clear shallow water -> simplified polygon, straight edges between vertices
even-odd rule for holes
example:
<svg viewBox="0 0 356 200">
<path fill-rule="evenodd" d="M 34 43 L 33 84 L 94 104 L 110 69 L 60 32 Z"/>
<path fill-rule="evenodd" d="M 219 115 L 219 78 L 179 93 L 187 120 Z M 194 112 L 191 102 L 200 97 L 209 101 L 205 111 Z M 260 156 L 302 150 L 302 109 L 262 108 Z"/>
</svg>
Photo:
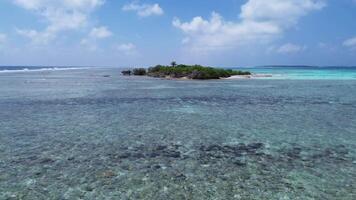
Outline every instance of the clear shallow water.
<svg viewBox="0 0 356 200">
<path fill-rule="evenodd" d="M 356 67 L 306 67 L 300 66 L 296 67 L 291 66 L 287 67 L 259 67 L 247 68 L 252 72 L 260 74 L 270 74 L 274 76 L 266 79 L 285 79 L 292 80 L 290 79 L 297 80 L 356 80 Z"/>
<path fill-rule="evenodd" d="M 121 77 L 118 69 L 93 69 L 85 70 L 48 71 L 0 74 L 0 199 L 356 199 L 356 80 L 238 80 L 184 81 L 164 80 L 141 77 Z"/>
</svg>

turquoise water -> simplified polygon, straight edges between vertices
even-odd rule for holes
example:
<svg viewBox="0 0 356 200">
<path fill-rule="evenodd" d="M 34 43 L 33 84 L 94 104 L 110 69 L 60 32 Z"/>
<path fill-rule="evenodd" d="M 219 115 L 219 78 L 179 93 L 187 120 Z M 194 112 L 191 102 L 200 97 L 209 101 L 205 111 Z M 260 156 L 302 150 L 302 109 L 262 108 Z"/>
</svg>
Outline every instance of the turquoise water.
<svg viewBox="0 0 356 200">
<path fill-rule="evenodd" d="M 0 73 L 0 199 L 192 199 L 356 199 L 356 80 L 316 79 L 301 80 L 289 79 L 268 79 L 191 81 L 165 80 L 142 77 L 122 77 L 117 69 L 73 69 L 73 70 Z M 291 69 L 277 69 L 279 73 Z M 317 71 L 318 74 L 329 73 Z"/>
<path fill-rule="evenodd" d="M 269 74 L 274 75 L 267 79 L 287 79 L 292 80 L 290 79 L 299 80 L 322 80 L 320 79 L 327 80 L 356 80 L 356 67 L 301 67 L 303 66 L 298 67 L 294 67 L 290 66 L 291 67 L 258 67 L 248 68 L 248 70 L 258 74 Z"/>
</svg>

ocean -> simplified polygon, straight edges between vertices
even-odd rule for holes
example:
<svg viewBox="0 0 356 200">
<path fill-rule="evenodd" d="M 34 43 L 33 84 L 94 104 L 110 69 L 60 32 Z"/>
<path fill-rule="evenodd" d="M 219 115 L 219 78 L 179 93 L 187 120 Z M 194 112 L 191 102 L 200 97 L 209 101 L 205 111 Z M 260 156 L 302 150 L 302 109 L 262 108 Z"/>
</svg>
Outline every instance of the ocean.
<svg viewBox="0 0 356 200">
<path fill-rule="evenodd" d="M 272 78 L 221 80 L 195 81 L 189 80 L 167 80 L 144 77 L 122 76 L 117 68 L 21 68 L 16 69 L 1 67 L 0 72 L 0 199 L 213 199 L 356 199 L 356 68 L 350 67 L 331 68 L 311 67 L 260 67 L 247 69 L 256 73 L 273 74 Z"/>
</svg>

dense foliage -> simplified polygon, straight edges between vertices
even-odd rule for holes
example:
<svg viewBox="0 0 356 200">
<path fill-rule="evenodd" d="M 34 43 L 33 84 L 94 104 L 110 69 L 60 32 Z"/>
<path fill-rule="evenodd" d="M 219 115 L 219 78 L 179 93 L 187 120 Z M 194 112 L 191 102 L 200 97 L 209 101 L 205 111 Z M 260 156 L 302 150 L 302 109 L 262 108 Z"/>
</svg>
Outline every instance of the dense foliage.
<svg viewBox="0 0 356 200">
<path fill-rule="evenodd" d="M 147 73 L 145 68 L 136 68 L 134 69 L 133 70 L 133 74 L 137 76 L 143 76 L 147 74 L 145 73 Z"/>
<path fill-rule="evenodd" d="M 180 78 L 186 77 L 192 79 L 213 79 L 226 78 L 235 75 L 250 75 L 251 73 L 249 72 L 232 70 L 230 69 L 226 69 L 207 67 L 202 66 L 198 65 L 185 65 L 179 64 L 181 65 L 169 66 L 157 65 L 157 66 L 149 68 L 147 74 L 149 76 L 157 77 L 161 77 Z"/>
</svg>

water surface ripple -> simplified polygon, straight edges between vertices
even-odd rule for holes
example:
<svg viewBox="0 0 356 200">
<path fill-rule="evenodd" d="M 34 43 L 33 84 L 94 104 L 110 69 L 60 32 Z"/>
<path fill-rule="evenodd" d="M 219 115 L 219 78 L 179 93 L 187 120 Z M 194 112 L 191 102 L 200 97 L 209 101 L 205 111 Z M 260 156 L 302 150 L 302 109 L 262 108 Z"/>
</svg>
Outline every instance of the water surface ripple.
<svg viewBox="0 0 356 200">
<path fill-rule="evenodd" d="M 182 81 L 120 76 L 118 69 L 75 69 L 70 70 L 0 73 L 0 199 L 201 199 L 356 199 L 356 80 L 238 80 Z"/>
</svg>

